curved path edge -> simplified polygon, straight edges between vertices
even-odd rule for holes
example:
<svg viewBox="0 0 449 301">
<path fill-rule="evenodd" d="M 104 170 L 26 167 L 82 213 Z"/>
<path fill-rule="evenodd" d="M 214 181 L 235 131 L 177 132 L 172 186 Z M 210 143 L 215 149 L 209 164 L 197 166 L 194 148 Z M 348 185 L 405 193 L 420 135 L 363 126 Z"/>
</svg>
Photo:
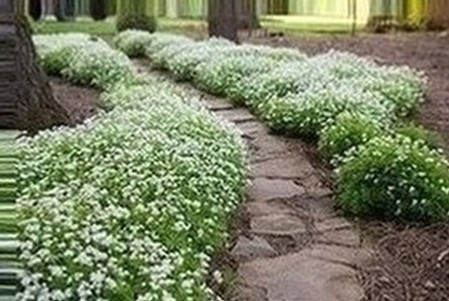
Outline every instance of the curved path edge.
<svg viewBox="0 0 449 301">
<path fill-rule="evenodd" d="M 200 97 L 205 106 L 218 118 L 234 124 L 240 129 L 248 148 L 250 169 L 249 175 L 251 182 L 247 192 L 247 200 L 243 207 L 248 225 L 247 229 L 238 229 L 237 238 L 230 251 L 231 256 L 238 262 L 238 301 L 360 301 L 363 297 L 363 290 L 358 281 L 358 267 L 369 258 L 369 249 L 364 246 L 357 227 L 341 216 L 333 208 L 332 191 L 326 187 L 319 169 L 314 166 L 307 150 L 310 146 L 297 139 L 273 135 L 260 121 L 246 109 L 234 106 L 229 102 L 197 90 L 190 85 L 177 83 L 189 96 Z M 139 70 L 169 81 L 169 77 L 153 71 L 141 62 L 135 61 Z"/>
</svg>

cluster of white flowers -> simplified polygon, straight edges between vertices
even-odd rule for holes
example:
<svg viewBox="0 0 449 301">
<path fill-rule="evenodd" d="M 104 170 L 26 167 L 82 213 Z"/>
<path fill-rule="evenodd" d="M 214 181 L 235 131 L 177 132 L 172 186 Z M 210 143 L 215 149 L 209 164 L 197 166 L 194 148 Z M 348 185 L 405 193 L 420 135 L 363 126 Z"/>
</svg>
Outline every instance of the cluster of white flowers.
<svg viewBox="0 0 449 301">
<path fill-rule="evenodd" d="M 188 301 L 210 300 L 212 293 L 204 280 L 213 252 L 224 243 L 229 219 L 241 200 L 245 181 L 245 152 L 237 131 L 229 125 L 216 120 L 195 100 L 186 98 L 168 84 L 143 83 L 134 85 L 123 85 L 118 78 L 112 89 L 109 81 L 97 83 L 100 89 L 108 89 L 102 97 L 114 107 L 111 111 L 105 112 L 77 127 L 44 131 L 31 138 L 23 138 L 20 142 L 19 185 L 20 197 L 18 201 L 21 232 L 21 259 L 25 267 L 22 283 L 24 289 L 16 298 L 21 301 L 58 301 L 69 300 L 92 301 L 134 300 L 139 301 L 179 300 Z M 115 65 L 104 64 L 103 68 L 115 68 Z"/>
<path fill-rule="evenodd" d="M 146 44 L 146 54 L 157 68 L 166 69 L 170 70 L 174 75 L 177 80 L 188 80 L 192 78 L 194 73 L 200 74 L 194 70 L 198 64 L 217 58 L 217 56 L 224 58 L 231 56 L 235 58 L 244 55 L 263 56 L 278 61 L 284 61 L 296 59 L 305 59 L 305 55 L 288 48 L 274 49 L 270 47 L 249 45 L 237 46 L 233 43 L 223 39 L 214 38 L 201 42 L 195 42 L 191 39 L 177 35 L 162 33 L 151 34 L 143 31 L 128 31 L 118 35 L 116 44 L 118 48 L 126 52 L 126 48 L 132 48 L 132 46 L 124 47 L 122 41 L 141 40 L 135 43 L 135 47 L 141 46 L 143 40 Z"/>
<path fill-rule="evenodd" d="M 194 68 L 194 80 L 197 87 L 215 95 L 222 96 L 230 96 L 236 93 L 239 88 L 239 84 L 242 80 L 244 78 L 253 74 L 268 72 L 270 70 L 279 63 L 274 59 L 258 55 L 244 56 L 237 55 L 235 56 L 218 56 L 208 61 L 201 63 Z"/>
<path fill-rule="evenodd" d="M 439 151 L 432 149 L 421 140 L 416 140 L 400 135 L 385 135 L 375 137 L 359 147 L 358 151 L 345 157 L 341 166 L 337 169 L 340 205 L 348 212 L 362 216 L 371 215 L 377 215 L 389 218 L 398 217 L 413 221 L 448 219 L 449 215 L 449 164 Z"/>
<path fill-rule="evenodd" d="M 42 66 L 47 73 L 67 77 L 71 82 L 103 89 L 107 89 L 111 84 L 124 83 L 131 83 L 137 79 L 131 62 L 127 56 L 123 53 L 113 49 L 103 40 L 84 34 L 55 34 L 51 35 L 40 35 L 34 36 L 34 41 L 36 45 L 38 56 Z"/>
<path fill-rule="evenodd" d="M 184 41 L 178 35 L 168 37 L 148 34 L 155 40 L 164 40 L 155 47 L 147 47 L 146 54 L 156 67 L 170 71 L 175 80 L 188 80 L 207 92 L 228 97 L 233 101 L 250 107 L 275 130 L 301 136 L 320 138 L 320 148 L 334 165 L 348 171 L 338 179 L 341 200 L 363 205 L 364 210 L 356 210 L 354 206 L 345 206 L 348 211 L 357 214 L 371 213 L 389 216 L 389 209 L 394 208 L 397 216 L 421 218 L 445 216 L 448 209 L 449 197 L 441 192 L 448 190 L 449 177 L 444 159 L 427 146 L 422 136 L 412 137 L 396 132 L 398 120 L 410 113 L 425 99 L 426 77 L 422 73 L 406 67 L 382 66 L 371 59 L 359 57 L 353 54 L 333 51 L 310 57 L 295 50 L 251 45 L 236 45 L 228 41 L 213 39 L 196 42 L 189 39 Z M 360 179 L 374 172 L 369 170 L 370 163 L 376 166 L 375 174 L 389 182 L 390 191 L 401 191 L 393 195 L 381 193 L 385 188 L 379 181 L 362 186 Z M 397 212 L 395 202 L 405 204 L 417 194 L 425 197 L 411 204 L 420 210 L 419 214 L 403 208 Z M 409 169 L 416 174 L 426 175 L 426 181 L 420 183 L 409 173 L 402 177 L 402 171 Z M 401 188 L 408 178 L 414 188 L 407 191 Z M 379 149 L 379 145 L 396 143 L 396 148 Z M 419 157 L 432 166 L 420 165 L 413 161 Z M 403 162 L 403 166 L 390 173 L 396 161 Z M 387 150 L 402 156 L 389 158 Z M 382 156 L 388 157 L 389 161 L 382 166 Z M 369 152 L 376 150 L 381 156 L 373 156 Z M 385 199 L 380 200 L 373 195 L 377 193 Z M 420 133 L 420 129 L 416 128 L 410 132 Z M 417 202 L 428 205 L 418 207 Z M 440 208 L 434 210 L 429 203 Z M 369 142 L 370 147 L 361 148 Z M 378 141 L 384 136 L 386 141 Z M 408 139 L 415 142 L 405 143 Z"/>
</svg>

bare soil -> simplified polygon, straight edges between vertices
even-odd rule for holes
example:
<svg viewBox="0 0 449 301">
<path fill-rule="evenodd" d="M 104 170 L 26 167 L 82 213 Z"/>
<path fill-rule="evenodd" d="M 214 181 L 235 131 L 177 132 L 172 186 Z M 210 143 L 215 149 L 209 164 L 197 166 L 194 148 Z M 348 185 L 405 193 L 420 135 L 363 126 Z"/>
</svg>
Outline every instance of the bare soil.
<svg viewBox="0 0 449 301">
<path fill-rule="evenodd" d="M 59 78 L 51 78 L 50 82 L 54 95 L 59 103 L 67 110 L 73 122 L 78 124 L 95 115 L 101 107 L 103 107 L 100 101 L 100 93 L 96 90 L 71 84 L 64 80 Z"/>
</svg>

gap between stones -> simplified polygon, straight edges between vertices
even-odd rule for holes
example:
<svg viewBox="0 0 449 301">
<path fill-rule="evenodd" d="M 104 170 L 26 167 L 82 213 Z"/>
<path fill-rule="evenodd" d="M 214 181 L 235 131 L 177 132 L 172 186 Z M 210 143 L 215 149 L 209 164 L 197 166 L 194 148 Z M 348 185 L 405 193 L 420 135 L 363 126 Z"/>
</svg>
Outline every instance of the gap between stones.
<svg viewBox="0 0 449 301">
<path fill-rule="evenodd" d="M 237 239 L 229 251 L 230 255 L 238 264 L 238 295 L 235 300 L 248 301 L 358 301 L 363 297 L 363 291 L 357 279 L 358 268 L 369 256 L 369 248 L 362 240 L 357 227 L 338 215 L 333 208 L 332 192 L 324 183 L 320 170 L 314 166 L 307 152 L 309 146 L 297 139 L 273 135 L 257 118 L 244 108 L 236 107 L 224 100 L 207 94 L 194 88 L 189 84 L 176 84 L 187 93 L 200 99 L 217 118 L 233 123 L 242 131 L 242 137 L 246 143 L 249 155 L 250 174 L 251 183 L 246 194 L 246 201 L 242 209 L 248 219 L 247 229 L 237 229 Z M 169 76 L 159 72 L 151 71 L 142 61 L 136 61 L 137 70 L 151 74 L 164 81 L 170 81 Z"/>
</svg>

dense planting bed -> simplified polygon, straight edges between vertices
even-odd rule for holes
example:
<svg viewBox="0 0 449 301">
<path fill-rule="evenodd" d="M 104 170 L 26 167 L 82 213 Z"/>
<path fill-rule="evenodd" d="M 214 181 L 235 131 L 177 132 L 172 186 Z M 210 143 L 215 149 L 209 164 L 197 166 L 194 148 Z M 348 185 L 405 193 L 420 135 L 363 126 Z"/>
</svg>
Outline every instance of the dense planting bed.
<svg viewBox="0 0 449 301">
<path fill-rule="evenodd" d="M 227 224 L 232 213 L 238 206 L 245 181 L 244 150 L 236 132 L 226 124 L 217 123 L 195 100 L 187 99 L 170 86 L 137 76 L 128 58 L 122 52 L 112 49 L 104 42 L 79 34 L 34 36 L 41 64 L 47 72 L 65 77 L 74 83 L 89 85 L 105 91 L 102 98 L 113 108 L 75 128 L 59 128 L 42 132 L 35 137 L 22 139 L 20 143 L 20 158 L 19 207 L 21 226 L 21 259 L 25 266 L 24 289 L 19 295 L 19 300 L 106 300 L 110 301 L 141 300 L 210 300 L 212 293 L 205 281 L 211 256 L 225 242 Z"/>
<path fill-rule="evenodd" d="M 380 66 L 370 59 L 333 51 L 312 57 L 308 57 L 294 50 L 248 45 L 236 45 L 228 41 L 217 39 L 196 42 L 185 37 L 166 34 L 151 34 L 134 31 L 121 33 L 116 39 L 116 46 L 131 56 L 145 56 L 153 62 L 154 67 L 170 71 L 176 80 L 192 81 L 197 87 L 214 94 L 228 97 L 235 102 L 249 107 L 268 123 L 273 130 L 316 140 L 322 153 L 336 169 L 338 203 L 346 212 L 356 215 L 417 220 L 446 219 L 449 212 L 449 178 L 448 163 L 436 146 L 431 134 L 421 127 L 405 121 L 408 117 L 424 99 L 426 80 L 424 75 L 407 67 Z"/>
</svg>

